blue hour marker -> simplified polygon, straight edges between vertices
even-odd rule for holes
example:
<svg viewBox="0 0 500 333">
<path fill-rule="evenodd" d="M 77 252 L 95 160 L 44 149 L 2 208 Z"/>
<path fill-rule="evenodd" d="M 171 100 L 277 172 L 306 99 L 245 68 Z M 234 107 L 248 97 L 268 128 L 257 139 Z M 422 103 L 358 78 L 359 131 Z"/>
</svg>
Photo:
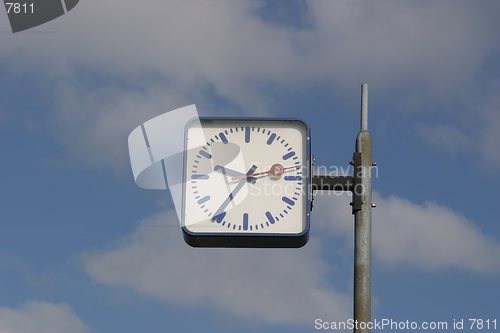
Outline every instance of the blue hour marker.
<svg viewBox="0 0 500 333">
<path fill-rule="evenodd" d="M 301 181 L 302 179 L 302 177 L 300 176 L 286 176 L 283 178 L 287 181 Z"/>
<path fill-rule="evenodd" d="M 274 218 L 270 212 L 266 212 L 266 216 L 271 224 L 274 224 L 275 223 L 275 219 Z"/>
<path fill-rule="evenodd" d="M 223 134 L 225 133 L 220 132 L 222 133 L 219 133 L 220 138 L 223 143 L 226 144 L 228 143 L 228 141 L 225 135 Z"/>
<path fill-rule="evenodd" d="M 296 152 L 292 151 L 288 153 L 283 156 L 283 160 L 287 160 L 295 155 L 295 153 Z"/>
<path fill-rule="evenodd" d="M 204 174 L 194 174 L 190 177 L 193 179 L 200 180 L 204 180 L 209 179 L 209 176 Z"/>
<path fill-rule="evenodd" d="M 245 130 L 245 142 L 248 143 L 250 142 L 250 127 L 246 127 Z"/>
<path fill-rule="evenodd" d="M 212 220 L 218 222 L 216 223 L 221 223 L 223 220 L 226 214 L 226 212 L 223 212 L 213 217 Z"/>
<path fill-rule="evenodd" d="M 211 159 L 212 157 L 212 155 L 211 155 L 207 152 L 204 150 L 200 150 L 199 153 L 201 155 L 204 157 L 208 158 L 206 159 Z"/>
<path fill-rule="evenodd" d="M 198 200 L 198 204 L 200 204 L 201 205 L 209 200 L 210 200 L 210 195 L 209 197 L 208 195 Z"/>
<path fill-rule="evenodd" d="M 246 212 L 243 216 L 243 230 L 248 230 L 248 215 Z"/>
<path fill-rule="evenodd" d="M 295 204 L 296 203 L 292 200 L 286 197 L 282 197 L 282 200 L 286 203 L 291 206 L 294 206 Z"/>
<path fill-rule="evenodd" d="M 268 145 L 271 145 L 275 139 L 276 138 L 276 134 L 273 133 L 269 138 L 267 142 Z"/>
</svg>

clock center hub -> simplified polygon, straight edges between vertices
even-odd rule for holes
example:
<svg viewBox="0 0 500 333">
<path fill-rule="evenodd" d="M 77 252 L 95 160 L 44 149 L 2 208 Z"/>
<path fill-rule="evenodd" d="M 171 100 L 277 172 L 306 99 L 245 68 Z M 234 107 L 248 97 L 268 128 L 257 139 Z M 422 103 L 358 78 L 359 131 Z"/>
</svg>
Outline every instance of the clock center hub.
<svg viewBox="0 0 500 333">
<path fill-rule="evenodd" d="M 285 170 L 285 168 L 280 164 L 275 164 L 271 166 L 270 172 L 271 176 L 276 177 L 280 177 L 284 174 Z"/>
</svg>

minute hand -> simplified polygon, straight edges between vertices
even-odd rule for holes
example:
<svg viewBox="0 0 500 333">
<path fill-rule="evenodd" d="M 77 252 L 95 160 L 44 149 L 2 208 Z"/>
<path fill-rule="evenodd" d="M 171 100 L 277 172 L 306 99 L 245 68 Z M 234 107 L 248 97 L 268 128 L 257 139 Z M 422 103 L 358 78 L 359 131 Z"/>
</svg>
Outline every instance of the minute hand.
<svg viewBox="0 0 500 333">
<path fill-rule="evenodd" d="M 247 177 L 246 177 L 239 181 L 239 182 L 232 192 L 229 195 L 217 210 L 214 215 L 214 219 L 223 212 L 236 195 L 242 188 L 246 182 Z M 257 166 L 253 165 L 246 174 L 248 175 L 252 174 L 257 168 Z"/>
</svg>

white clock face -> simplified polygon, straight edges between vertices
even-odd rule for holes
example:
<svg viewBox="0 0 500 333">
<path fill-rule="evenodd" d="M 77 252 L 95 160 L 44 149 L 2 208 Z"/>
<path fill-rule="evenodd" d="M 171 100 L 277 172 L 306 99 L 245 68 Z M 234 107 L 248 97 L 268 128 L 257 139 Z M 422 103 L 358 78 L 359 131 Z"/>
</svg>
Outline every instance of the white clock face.
<svg viewBox="0 0 500 333">
<path fill-rule="evenodd" d="M 307 188 L 308 152 L 309 140 L 306 125 L 299 121 L 204 120 L 200 122 L 193 122 L 187 130 L 187 148 L 185 164 L 184 207 L 183 224 L 190 233 L 286 234 L 298 234 L 304 232 L 307 226 L 308 202 Z M 204 142 L 200 147 L 200 137 L 204 137 Z"/>
</svg>

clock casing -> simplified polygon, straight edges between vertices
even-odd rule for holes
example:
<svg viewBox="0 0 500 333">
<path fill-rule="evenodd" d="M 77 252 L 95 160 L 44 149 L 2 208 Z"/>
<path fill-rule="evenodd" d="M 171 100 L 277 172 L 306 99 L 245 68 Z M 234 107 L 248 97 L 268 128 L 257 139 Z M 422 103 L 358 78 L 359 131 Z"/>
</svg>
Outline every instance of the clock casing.
<svg viewBox="0 0 500 333">
<path fill-rule="evenodd" d="M 311 148 L 310 129 L 304 121 L 294 119 L 218 118 L 199 118 L 186 124 L 184 157 L 183 196 L 181 226 L 185 242 L 194 247 L 234 247 L 247 248 L 300 247 L 307 244 L 310 224 L 311 194 L 310 186 L 311 174 L 311 163 L 310 152 Z M 200 136 L 204 142 L 200 147 Z"/>
</svg>

